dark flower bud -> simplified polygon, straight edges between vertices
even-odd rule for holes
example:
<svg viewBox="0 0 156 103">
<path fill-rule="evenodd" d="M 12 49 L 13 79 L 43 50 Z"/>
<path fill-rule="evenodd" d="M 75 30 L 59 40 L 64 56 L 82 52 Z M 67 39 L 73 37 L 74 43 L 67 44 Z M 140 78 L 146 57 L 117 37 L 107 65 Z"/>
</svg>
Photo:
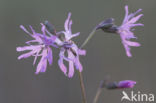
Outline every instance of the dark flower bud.
<svg viewBox="0 0 156 103">
<path fill-rule="evenodd" d="M 47 30 L 51 33 L 56 35 L 56 30 L 54 26 L 55 25 L 53 25 L 48 21 L 47 20 L 44 22 L 44 26 L 45 25 Z"/>
<path fill-rule="evenodd" d="M 107 19 L 103 21 L 98 25 L 97 24 L 96 30 L 101 29 L 105 32 L 114 33 L 116 33 L 118 29 L 119 28 L 115 25 L 114 24 L 114 19 L 112 18 L 108 18 L 110 19 Z"/>
<path fill-rule="evenodd" d="M 105 85 L 107 86 L 104 86 L 108 89 L 117 89 L 118 87 L 118 86 L 117 82 L 111 82 Z"/>
<path fill-rule="evenodd" d="M 108 18 L 110 19 L 107 19 L 103 21 L 98 25 L 97 25 L 96 29 L 107 29 L 113 26 L 114 25 L 113 21 L 114 23 L 114 19 L 112 18 Z"/>
</svg>

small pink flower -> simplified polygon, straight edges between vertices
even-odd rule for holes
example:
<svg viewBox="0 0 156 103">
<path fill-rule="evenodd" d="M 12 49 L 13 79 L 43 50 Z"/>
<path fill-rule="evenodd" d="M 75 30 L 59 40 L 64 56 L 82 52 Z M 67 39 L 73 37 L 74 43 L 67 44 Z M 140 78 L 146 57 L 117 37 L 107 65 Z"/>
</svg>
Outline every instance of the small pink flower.
<svg viewBox="0 0 156 103">
<path fill-rule="evenodd" d="M 127 80 L 122 80 L 124 81 L 114 82 L 116 81 L 112 82 L 102 82 L 101 88 L 105 88 L 104 87 L 111 90 L 114 89 L 120 89 L 129 88 L 133 88 L 135 86 L 136 82 L 137 81 Z"/>
<path fill-rule="evenodd" d="M 46 70 L 47 64 L 47 60 L 51 66 L 53 60 L 51 59 L 53 59 L 52 56 L 52 49 L 50 48 L 50 44 L 51 45 L 55 46 L 54 43 L 56 37 L 55 36 L 51 36 L 51 37 L 46 36 L 45 32 L 46 30 L 44 25 L 42 24 L 41 24 L 42 26 L 42 30 L 41 28 L 42 34 L 38 33 L 37 34 L 31 26 L 30 27 L 32 31 L 32 33 L 28 32 L 25 27 L 21 25 L 20 28 L 22 29 L 34 39 L 34 40 L 27 41 L 26 43 L 28 46 L 21 47 L 17 47 L 16 49 L 18 52 L 25 51 L 30 51 L 27 53 L 25 53 L 19 56 L 18 59 L 27 58 L 31 56 L 32 56 L 36 57 L 34 59 L 34 63 L 32 64 L 35 64 L 38 56 L 39 58 L 41 55 L 41 58 L 37 66 L 36 73 L 37 75 L 40 72 L 45 72 Z"/>
<path fill-rule="evenodd" d="M 129 80 L 123 80 L 125 81 L 120 81 L 117 86 L 119 88 L 133 88 L 136 83 L 135 81 Z"/>
<path fill-rule="evenodd" d="M 144 15 L 142 14 L 137 15 L 139 16 L 134 16 L 142 10 L 140 9 L 138 10 L 134 13 L 128 14 L 128 6 L 125 6 L 125 10 L 126 12 L 125 17 L 121 26 L 118 27 L 118 29 L 117 33 L 119 33 L 122 40 L 122 42 L 126 51 L 126 53 L 128 57 L 132 57 L 132 55 L 130 51 L 130 46 L 139 47 L 140 45 L 140 43 L 132 41 L 129 40 L 132 39 L 137 38 L 136 35 L 135 37 L 133 31 L 132 33 L 133 29 L 132 28 L 136 26 L 143 26 L 143 24 L 139 23 L 135 23 Z"/>
<path fill-rule="evenodd" d="M 59 57 L 60 55 L 60 60 L 59 58 L 58 63 L 60 67 L 60 68 L 64 74 L 68 76 L 69 78 L 73 77 L 74 73 L 74 67 L 76 67 L 77 71 L 78 69 L 80 73 L 83 69 L 83 68 L 79 60 L 79 55 L 85 55 L 86 53 L 86 51 L 84 50 L 79 49 L 75 43 L 71 40 L 72 38 L 77 36 L 81 33 L 80 32 L 73 34 L 72 33 L 71 24 L 72 26 L 72 20 L 70 20 L 71 14 L 72 13 L 69 13 L 64 25 L 65 29 L 66 30 L 61 32 L 65 35 L 64 36 L 63 40 L 61 44 L 64 44 L 61 47 Z M 67 74 L 67 68 L 64 63 L 64 60 L 68 62 L 69 62 L 69 69 Z M 67 52 L 67 56 L 68 55 L 66 58 L 65 53 L 66 52 Z"/>
</svg>

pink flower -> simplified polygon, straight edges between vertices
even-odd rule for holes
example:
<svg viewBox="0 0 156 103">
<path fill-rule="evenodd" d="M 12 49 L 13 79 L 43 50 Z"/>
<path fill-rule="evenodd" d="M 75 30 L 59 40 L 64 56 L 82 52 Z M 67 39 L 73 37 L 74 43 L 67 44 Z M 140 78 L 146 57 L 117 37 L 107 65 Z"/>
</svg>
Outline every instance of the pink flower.
<svg viewBox="0 0 156 103">
<path fill-rule="evenodd" d="M 143 24 L 139 23 L 135 23 L 144 15 L 142 14 L 137 15 L 139 16 L 134 16 L 142 10 L 140 9 L 138 10 L 134 13 L 128 14 L 128 6 L 125 6 L 125 10 L 126 12 L 125 17 L 121 26 L 118 27 L 118 29 L 117 33 L 119 33 L 122 40 L 122 42 L 126 51 L 126 53 L 128 57 L 132 57 L 132 55 L 130 51 L 130 46 L 139 47 L 140 45 L 140 43 L 132 41 L 129 40 L 132 39 L 137 38 L 136 35 L 135 37 L 133 31 L 132 33 L 133 29 L 132 28 L 136 26 L 143 26 Z"/>
<path fill-rule="evenodd" d="M 32 33 L 28 32 L 25 27 L 21 25 L 20 28 L 22 29 L 34 39 L 35 40 L 31 40 L 26 42 L 27 46 L 22 47 L 18 47 L 15 49 L 19 52 L 24 51 L 30 51 L 27 53 L 25 53 L 19 56 L 18 59 L 27 58 L 31 56 L 35 56 L 33 64 L 35 64 L 38 56 L 39 58 L 41 55 L 41 58 L 37 66 L 36 73 L 37 75 L 40 72 L 44 72 L 46 71 L 47 63 L 48 61 L 51 66 L 53 60 L 52 55 L 52 48 L 51 50 L 50 45 L 55 46 L 54 43 L 56 37 L 54 36 L 48 37 L 50 36 L 46 36 L 45 32 L 46 32 L 45 26 L 42 24 L 41 23 L 42 27 L 42 30 L 41 28 L 42 34 L 40 33 L 36 33 L 32 27 L 30 25 L 30 27 L 32 31 Z"/>
<path fill-rule="evenodd" d="M 135 81 L 129 80 L 123 80 L 125 81 L 120 81 L 117 86 L 119 88 L 133 88 L 136 83 Z"/>
<path fill-rule="evenodd" d="M 136 82 L 137 81 L 127 80 L 122 80 L 124 81 L 114 82 L 116 81 L 112 82 L 107 82 L 109 81 L 105 82 L 102 82 L 101 87 L 101 88 L 105 88 L 104 87 L 111 90 L 114 89 L 120 89 L 129 88 L 133 88 L 135 86 Z"/>
<path fill-rule="evenodd" d="M 78 69 L 80 73 L 83 69 L 83 68 L 79 60 L 79 55 L 85 55 L 86 53 L 86 51 L 84 50 L 79 49 L 75 43 L 71 40 L 72 38 L 78 36 L 80 33 L 79 32 L 74 34 L 72 34 L 71 26 L 72 24 L 72 20 L 70 20 L 71 14 L 72 13 L 69 13 L 64 25 L 65 29 L 66 30 L 61 32 L 64 34 L 62 42 L 63 45 L 61 47 L 59 57 L 60 55 L 60 60 L 59 58 L 58 63 L 60 67 L 60 68 L 64 74 L 68 76 L 69 78 L 73 77 L 74 73 L 74 67 L 76 67 L 77 71 Z M 67 68 L 64 63 L 64 60 L 68 62 L 69 64 L 69 69 L 67 74 Z M 68 55 L 66 58 L 65 53 L 66 52 L 67 52 L 67 56 Z"/>
<path fill-rule="evenodd" d="M 35 40 L 28 41 L 25 43 L 29 45 L 27 46 L 21 47 L 17 47 L 17 49 L 16 49 L 18 52 L 23 51 L 30 51 L 27 53 L 25 53 L 19 56 L 18 59 L 27 58 L 31 56 L 33 56 L 35 57 L 33 65 L 34 64 L 35 64 L 37 57 L 41 57 L 41 58 L 37 66 L 36 73 L 37 74 L 40 72 L 44 72 L 46 71 L 47 63 L 48 61 L 51 66 L 53 60 L 52 59 L 52 50 L 50 47 L 50 46 L 58 48 L 60 48 L 60 50 L 58 64 L 63 73 L 70 78 L 73 77 L 74 73 L 74 66 L 80 73 L 83 69 L 83 68 L 80 62 L 79 57 L 81 55 L 85 55 L 87 51 L 79 49 L 77 45 L 71 40 L 73 37 L 77 37 L 80 33 L 81 32 L 75 33 L 73 35 L 71 27 L 72 23 L 72 20 L 70 20 L 71 14 L 70 12 L 64 24 L 65 31 L 56 32 L 53 26 L 47 21 L 45 21 L 45 25 L 41 24 L 42 26 L 41 31 L 43 32 L 41 33 L 37 33 L 33 30 L 31 26 L 30 27 L 32 31 L 32 34 L 26 30 L 23 26 L 20 26 L 23 30 L 31 36 Z M 67 70 L 67 68 L 64 63 L 64 60 L 68 62 L 69 64 L 69 70 Z M 65 52 L 67 52 L 68 56 L 66 58 Z M 45 35 L 47 34 L 51 36 L 49 36 Z M 53 35 L 54 33 L 55 35 L 55 36 Z"/>
</svg>

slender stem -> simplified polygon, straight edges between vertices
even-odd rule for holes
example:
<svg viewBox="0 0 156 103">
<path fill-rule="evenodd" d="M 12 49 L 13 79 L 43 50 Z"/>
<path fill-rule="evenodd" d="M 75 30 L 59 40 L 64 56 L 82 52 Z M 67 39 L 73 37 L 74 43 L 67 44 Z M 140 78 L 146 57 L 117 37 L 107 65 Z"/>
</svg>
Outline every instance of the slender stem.
<svg viewBox="0 0 156 103">
<path fill-rule="evenodd" d="M 102 91 L 102 88 L 98 88 L 98 89 L 94 98 L 93 103 L 97 103 L 97 102 Z"/>
<path fill-rule="evenodd" d="M 84 47 L 92 37 L 95 33 L 96 29 L 96 26 L 92 31 L 84 42 L 81 46 L 80 48 Z"/>
<path fill-rule="evenodd" d="M 85 89 L 84 84 L 83 77 L 81 72 L 77 73 L 79 74 L 79 77 L 81 89 L 83 99 L 83 103 L 87 103 L 87 101 Z"/>
<path fill-rule="evenodd" d="M 79 74 L 79 77 L 81 89 L 83 99 L 83 103 L 87 103 L 87 99 L 85 89 L 83 78 L 83 76 L 81 72 L 77 73 Z M 84 42 L 80 47 L 81 48 L 85 46 L 92 37 L 94 34 L 96 30 L 96 28 L 94 28 L 87 38 Z"/>
<path fill-rule="evenodd" d="M 108 76 L 106 77 L 105 78 L 105 79 L 101 81 L 97 90 L 96 94 L 94 98 L 93 103 L 97 103 L 98 100 L 103 89 L 106 85 L 107 81 L 108 83 L 109 76 Z"/>
</svg>

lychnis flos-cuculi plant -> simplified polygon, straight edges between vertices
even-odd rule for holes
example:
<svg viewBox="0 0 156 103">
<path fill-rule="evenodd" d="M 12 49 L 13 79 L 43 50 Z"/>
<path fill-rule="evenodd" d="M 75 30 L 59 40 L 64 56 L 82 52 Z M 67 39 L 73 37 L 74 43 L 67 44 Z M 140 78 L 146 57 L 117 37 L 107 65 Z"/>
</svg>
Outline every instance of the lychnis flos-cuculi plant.
<svg viewBox="0 0 156 103">
<path fill-rule="evenodd" d="M 120 36 L 121 40 L 126 52 L 127 57 L 132 57 L 132 55 L 130 51 L 130 46 L 139 47 L 140 43 L 133 41 L 130 40 L 136 38 L 138 38 L 134 35 L 133 31 L 135 26 L 143 26 L 143 24 L 139 23 L 135 23 L 144 15 L 142 14 L 136 15 L 142 10 L 140 9 L 133 13 L 128 14 L 128 6 L 125 6 L 125 16 L 123 21 L 121 25 L 117 27 L 114 23 L 114 19 L 112 18 L 107 19 L 98 24 L 89 35 L 82 45 L 79 47 L 76 45 L 72 39 L 80 35 L 80 32 L 74 33 L 72 33 L 71 25 L 72 27 L 71 13 L 68 13 L 68 17 L 65 21 L 64 26 L 65 30 L 57 32 L 56 31 L 53 25 L 46 21 L 43 23 L 41 23 L 41 33 L 38 33 L 30 26 L 31 33 L 22 25 L 19 27 L 33 38 L 33 40 L 27 41 L 26 44 L 28 46 L 18 47 L 15 49 L 19 52 L 23 51 L 27 51 L 29 52 L 23 54 L 18 57 L 18 59 L 27 58 L 33 55 L 34 59 L 33 65 L 35 65 L 38 57 L 41 57 L 37 65 L 35 74 L 39 74 L 41 72 L 45 72 L 48 64 L 52 66 L 53 60 L 53 56 L 52 49 L 58 49 L 60 50 L 58 63 L 59 67 L 61 70 L 65 75 L 66 76 L 70 78 L 73 77 L 74 73 L 74 68 L 78 71 L 80 79 L 80 83 L 82 92 L 83 102 L 87 103 L 87 100 L 82 75 L 81 73 L 83 69 L 83 67 L 79 59 L 81 55 L 86 55 L 86 51 L 82 49 L 88 42 L 93 36 L 97 30 L 101 29 L 105 32 L 117 34 Z M 129 88 L 133 88 L 136 83 L 135 81 L 129 80 L 125 80 L 117 82 L 109 82 L 106 78 L 106 80 L 101 81 L 99 88 L 93 101 L 95 103 L 97 103 L 97 101 L 102 89 L 105 88 L 109 90 L 118 89 Z M 68 67 L 64 64 L 64 60 L 65 61 L 69 63 Z M 67 56 L 64 54 L 67 53 Z"/>
</svg>

